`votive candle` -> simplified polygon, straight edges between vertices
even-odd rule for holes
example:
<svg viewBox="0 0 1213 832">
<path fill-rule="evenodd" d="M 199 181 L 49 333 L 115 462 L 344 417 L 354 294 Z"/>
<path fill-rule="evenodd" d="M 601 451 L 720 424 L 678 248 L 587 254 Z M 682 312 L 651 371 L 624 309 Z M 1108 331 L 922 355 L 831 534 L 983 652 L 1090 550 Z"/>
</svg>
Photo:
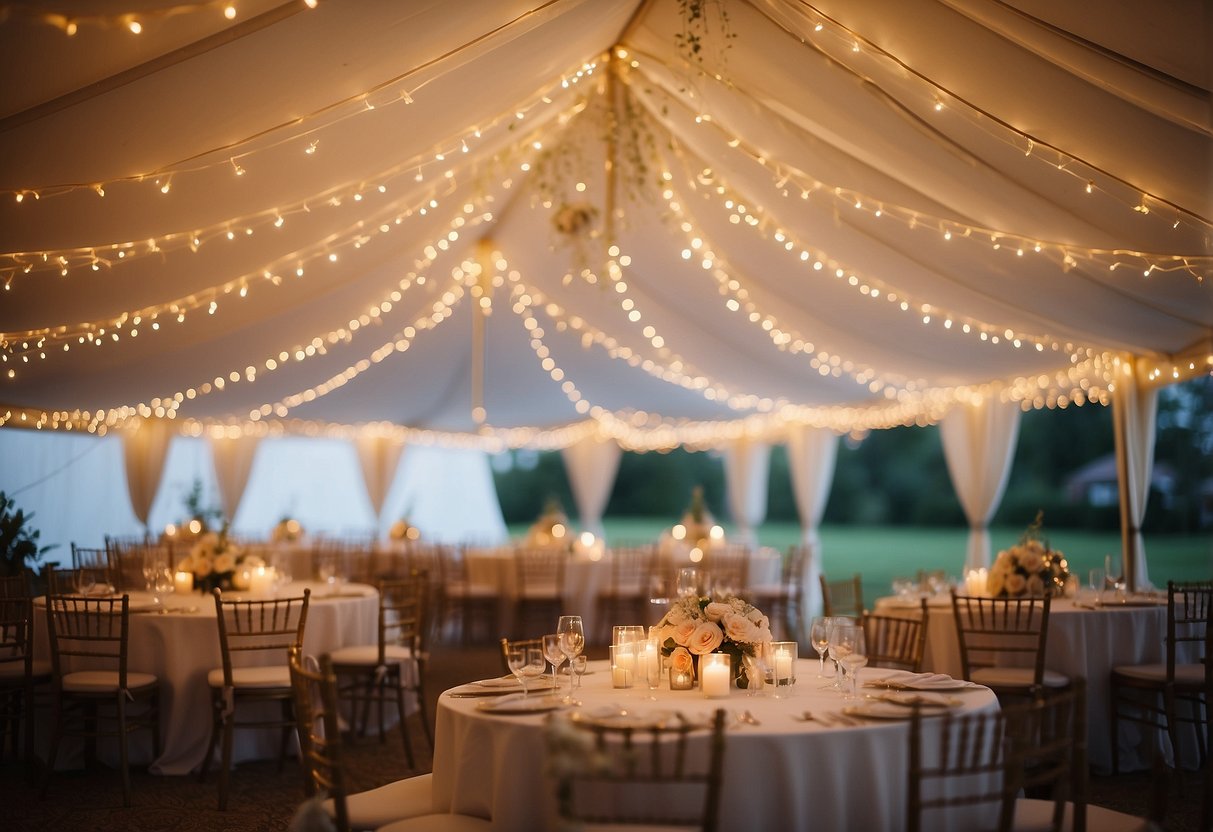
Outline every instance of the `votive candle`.
<svg viewBox="0 0 1213 832">
<path fill-rule="evenodd" d="M 194 589 L 194 577 L 192 573 L 185 571 L 177 571 L 174 577 L 174 584 L 175 592 L 179 594 L 189 593 Z"/>
<path fill-rule="evenodd" d="M 701 688 L 706 698 L 720 698 L 729 696 L 731 684 L 731 661 L 729 655 L 724 653 L 711 653 L 700 657 Z"/>
</svg>

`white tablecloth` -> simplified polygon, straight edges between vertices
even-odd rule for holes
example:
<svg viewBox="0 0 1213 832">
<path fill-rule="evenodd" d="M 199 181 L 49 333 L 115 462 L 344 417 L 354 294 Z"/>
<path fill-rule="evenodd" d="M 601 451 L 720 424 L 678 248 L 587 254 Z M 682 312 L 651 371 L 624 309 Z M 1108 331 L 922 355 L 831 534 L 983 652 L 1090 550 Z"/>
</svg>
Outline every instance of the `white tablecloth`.
<svg viewBox="0 0 1213 832">
<path fill-rule="evenodd" d="M 1073 678 L 1086 677 L 1087 686 L 1088 755 L 1091 766 L 1099 773 L 1111 772 L 1110 711 L 1110 674 L 1113 666 L 1165 662 L 1166 610 L 1165 596 L 1162 604 L 1117 607 L 1109 604 L 1100 609 L 1086 608 L 1082 599 L 1054 598 L 1051 604 L 1045 667 Z M 961 660 L 950 596 L 931 598 L 928 604 L 928 631 L 923 669 L 960 677 Z M 1122 722 L 1120 733 L 1120 767 L 1124 771 L 1149 768 L 1151 751 L 1143 733 L 1132 723 Z M 893 615 L 911 604 L 898 598 L 888 597 L 876 600 L 876 611 Z"/>
<path fill-rule="evenodd" d="M 196 592 L 184 596 L 166 595 L 165 608 L 175 611 L 162 614 L 133 611 L 130 618 L 128 670 L 155 674 L 161 683 L 161 754 L 152 761 L 150 734 L 141 731 L 132 735 L 130 749 L 132 763 L 150 763 L 150 771 L 159 774 L 187 774 L 199 767 L 207 751 L 211 726 L 211 693 L 205 677 L 209 671 L 222 665 L 213 597 Z M 301 594 L 306 586 L 312 590 L 304 641 L 305 653 L 316 655 L 344 646 L 376 643 L 378 630 L 378 594 L 372 587 L 356 584 L 343 585 L 339 597 L 325 597 L 332 590 L 324 584 L 301 582 L 288 585 L 280 594 L 283 598 Z M 236 730 L 233 760 L 272 758 L 277 754 L 278 736 L 276 731 Z M 49 659 L 44 607 L 39 607 L 36 654 Z M 131 593 L 131 609 L 146 607 L 150 597 L 143 593 Z M 117 749 L 102 745 L 98 753 L 104 759 L 117 759 Z M 49 730 L 40 727 L 39 738 L 49 739 Z"/>
<path fill-rule="evenodd" d="M 905 827 L 909 723 L 905 720 L 872 721 L 852 726 L 828 726 L 819 721 L 801 722 L 792 717 L 807 710 L 823 716 L 838 712 L 846 704 L 837 693 L 818 690 L 817 660 L 801 660 L 797 666 L 800 682 L 790 699 L 751 695 L 735 689 L 727 699 L 706 699 L 697 691 L 670 691 L 666 683 L 655 693 L 659 701 L 647 701 L 648 689 L 612 690 L 605 662 L 592 662 L 578 695 L 587 710 L 610 704 L 626 706 L 631 712 L 659 709 L 706 716 L 717 707 L 751 711 L 762 725 L 744 725 L 728 729 L 720 829 L 900 830 Z M 478 710 L 479 698 L 456 699 L 446 693 L 439 698 L 433 772 L 434 811 L 457 812 L 491 819 L 501 829 L 555 829 L 553 786 L 544 775 L 543 714 L 499 716 Z M 984 687 L 955 694 L 964 703 L 956 713 L 997 710 L 996 697 Z M 977 819 L 971 806 L 947 818 L 952 829 L 989 826 L 987 814 Z M 888 670 L 862 670 L 861 680 L 887 675 Z"/>
</svg>

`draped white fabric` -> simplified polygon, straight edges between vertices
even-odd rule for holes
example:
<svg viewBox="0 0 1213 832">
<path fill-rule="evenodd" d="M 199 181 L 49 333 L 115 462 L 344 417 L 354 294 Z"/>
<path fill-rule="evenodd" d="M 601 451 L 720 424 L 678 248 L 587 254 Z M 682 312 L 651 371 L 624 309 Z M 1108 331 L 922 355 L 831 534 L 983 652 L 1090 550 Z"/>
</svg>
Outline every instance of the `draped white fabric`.
<svg viewBox="0 0 1213 832">
<path fill-rule="evenodd" d="M 602 518 L 614 484 L 623 451 L 614 440 L 590 435 L 563 449 L 562 456 L 582 529 L 593 533 L 599 537 L 603 536 Z"/>
<path fill-rule="evenodd" d="M 1136 358 L 1124 356 L 1113 397 L 1113 416 L 1122 523 L 1123 568 L 1131 589 L 1150 587 L 1141 526 L 1145 515 L 1153 467 L 1158 394 L 1155 386 L 1144 383 Z"/>
<path fill-rule="evenodd" d="M 175 431 L 175 426 L 163 419 L 141 419 L 134 430 L 123 430 L 123 446 L 128 488 L 133 511 L 140 522 L 146 527 L 152 503 L 159 487 L 170 442 Z"/>
<path fill-rule="evenodd" d="M 958 406 L 952 409 L 940 424 L 944 453 L 950 477 L 970 527 L 965 564 L 966 570 L 989 566 L 991 559 L 991 544 L 988 525 L 1002 498 L 1009 475 L 1018 433 L 1021 411 L 1017 404 L 985 399 L 975 404 Z"/>
<path fill-rule="evenodd" d="M 836 460 L 838 436 L 829 430 L 800 425 L 789 429 L 787 445 L 788 461 L 794 495 L 802 529 L 802 544 L 808 551 L 802 577 L 803 615 L 811 616 L 820 614 L 822 607 L 819 578 L 822 567 L 822 551 L 819 528 L 831 489 Z"/>
<path fill-rule="evenodd" d="M 231 522 L 234 518 L 247 485 L 260 438 L 253 435 L 241 435 L 234 437 L 210 437 L 208 441 L 211 451 L 222 509 L 226 520 Z"/>
<path fill-rule="evenodd" d="M 740 543 L 751 544 L 756 542 L 755 530 L 764 520 L 766 515 L 770 444 L 746 438 L 732 440 L 724 449 L 724 465 L 729 512 L 734 525 L 731 537 Z"/>
<path fill-rule="evenodd" d="M 404 443 L 389 437 L 368 435 L 359 437 L 354 441 L 369 499 L 377 520 L 380 518 L 385 499 L 395 477 L 396 471 L 405 447 Z"/>
</svg>

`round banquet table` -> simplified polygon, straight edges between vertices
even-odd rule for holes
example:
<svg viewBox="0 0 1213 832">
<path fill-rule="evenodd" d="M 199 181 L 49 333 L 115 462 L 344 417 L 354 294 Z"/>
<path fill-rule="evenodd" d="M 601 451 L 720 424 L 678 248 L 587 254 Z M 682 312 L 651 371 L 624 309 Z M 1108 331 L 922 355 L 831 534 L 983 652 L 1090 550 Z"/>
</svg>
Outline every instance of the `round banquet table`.
<svg viewBox="0 0 1213 832">
<path fill-rule="evenodd" d="M 149 732 L 131 734 L 130 754 L 132 763 L 148 763 L 151 773 L 184 775 L 198 768 L 206 755 L 211 729 L 211 696 L 206 673 L 222 664 L 213 597 L 199 593 L 165 595 L 162 614 L 155 608 L 152 597 L 146 592 L 130 592 L 129 670 L 154 673 L 160 681 L 161 753 L 153 760 Z M 345 646 L 376 643 L 378 632 L 378 593 L 372 586 L 344 583 L 338 590 L 319 582 L 294 582 L 279 591 L 279 597 L 300 596 L 305 588 L 312 589 L 304 640 L 305 654 L 318 655 Z M 234 736 L 233 761 L 271 758 L 277 755 L 278 735 L 276 731 L 238 730 Z M 49 659 L 44 599 L 38 599 L 36 622 L 36 656 Z M 97 752 L 103 760 L 118 759 L 117 748 L 101 742 Z M 65 747 L 60 757 L 65 768 L 73 765 L 75 753 Z M 256 663 L 270 663 L 270 657 L 253 654 Z M 49 739 L 50 730 L 39 728 L 39 739 Z M 241 597 L 235 591 L 228 597 Z"/>
<path fill-rule="evenodd" d="M 798 683 L 789 697 L 775 698 L 769 685 L 760 696 L 734 689 L 728 698 L 706 699 L 698 690 L 670 691 L 666 680 L 650 702 L 648 688 L 612 689 L 608 664 L 592 661 L 577 696 L 586 712 L 612 706 L 625 707 L 633 714 L 676 710 L 692 718 L 707 718 L 716 707 L 725 707 L 733 716 L 748 709 L 761 725 L 732 725 L 727 732 L 719 827 L 725 829 L 901 830 L 906 826 L 909 718 L 849 720 L 849 724 L 828 724 L 848 703 L 836 692 L 819 690 L 816 659 L 797 662 Z M 492 697 L 455 698 L 451 694 L 478 690 L 475 684 L 446 692 L 439 698 L 433 769 L 434 810 L 488 818 L 500 829 L 557 829 L 553 785 L 544 774 L 546 755 L 543 728 L 546 713 L 494 714 L 481 709 Z M 988 688 L 978 686 L 948 694 L 961 702 L 950 713 L 996 712 L 999 703 Z M 987 828 L 996 820 L 997 806 L 949 808 L 948 828 Z M 870 668 L 860 671 L 860 681 L 880 678 L 891 671 Z M 793 718 L 808 710 L 818 718 L 810 722 Z M 706 731 L 697 740 L 706 744 Z"/>
<path fill-rule="evenodd" d="M 1075 598 L 1054 598 L 1051 603 L 1044 667 L 1074 678 L 1084 676 L 1087 682 L 1088 755 L 1090 764 L 1097 773 L 1111 772 L 1110 707 L 1110 673 L 1114 666 L 1165 662 L 1165 645 L 1167 614 L 1166 595 L 1131 597 L 1125 604 L 1107 603 L 1094 609 L 1093 598 L 1084 592 Z M 950 596 L 936 596 L 928 599 L 928 628 L 922 669 L 962 677 L 959 645 Z M 1150 749 L 1145 734 L 1136 724 L 1122 721 L 1120 731 L 1120 766 L 1122 771 L 1142 770 L 1150 768 Z M 918 598 L 883 597 L 876 601 L 875 612 L 892 615 L 919 608 Z M 1181 727 L 1183 758 L 1196 759 L 1186 752 L 1189 741 L 1195 748 L 1195 735 Z M 1170 748 L 1164 731 L 1157 736 L 1169 756 Z M 1197 661 L 1194 653 L 1179 660 Z"/>
</svg>

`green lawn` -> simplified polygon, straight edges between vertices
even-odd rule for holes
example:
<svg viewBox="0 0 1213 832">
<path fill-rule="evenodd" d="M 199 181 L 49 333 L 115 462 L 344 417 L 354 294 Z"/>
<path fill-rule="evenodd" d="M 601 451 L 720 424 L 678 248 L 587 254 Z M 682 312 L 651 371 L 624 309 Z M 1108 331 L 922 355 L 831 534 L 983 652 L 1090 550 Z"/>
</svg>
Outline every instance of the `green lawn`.
<svg viewBox="0 0 1213 832">
<path fill-rule="evenodd" d="M 863 576 L 866 604 L 891 591 L 892 578 L 903 575 L 912 576 L 918 570 L 944 570 L 956 577 L 961 576 L 967 532 L 960 528 L 931 528 L 874 526 L 825 526 L 822 530 L 824 572 L 829 576 L 843 576 L 857 572 Z M 1167 580 L 1213 579 L 1213 535 L 1147 535 L 1145 542 L 1150 580 L 1157 586 L 1164 586 Z M 1052 546 L 1065 554 L 1072 570 L 1084 584 L 1088 569 L 1103 566 L 1105 554 L 1119 557 L 1121 547 L 1119 534 L 1063 529 L 1047 533 Z M 606 518 L 605 525 L 609 543 L 654 541 L 670 522 L 659 518 Z M 783 549 L 799 541 L 799 526 L 787 523 L 770 523 L 759 528 L 759 543 Z M 993 528 L 992 537 L 995 551 L 1015 544 L 1023 529 Z M 526 525 L 509 528 L 513 536 L 525 535 Z"/>
</svg>

